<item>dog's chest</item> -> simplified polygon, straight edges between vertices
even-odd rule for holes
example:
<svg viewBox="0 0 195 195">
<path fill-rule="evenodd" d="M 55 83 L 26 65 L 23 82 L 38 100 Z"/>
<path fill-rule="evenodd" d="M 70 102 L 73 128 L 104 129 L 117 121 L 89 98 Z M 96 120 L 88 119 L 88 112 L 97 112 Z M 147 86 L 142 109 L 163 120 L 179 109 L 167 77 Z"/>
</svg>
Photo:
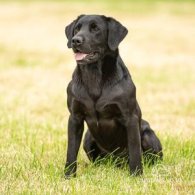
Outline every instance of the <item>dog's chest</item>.
<svg viewBox="0 0 195 195">
<path fill-rule="evenodd" d="M 120 106 L 119 104 L 111 100 L 113 99 L 106 100 L 103 98 L 98 99 L 96 102 L 94 101 L 90 98 L 86 98 L 85 100 L 81 101 L 82 107 L 83 108 L 82 112 L 89 127 L 90 126 L 93 128 L 102 128 L 113 129 L 116 124 L 116 120 L 120 118 L 121 114 Z"/>
<path fill-rule="evenodd" d="M 121 113 L 120 112 L 120 111 L 117 105 L 113 103 L 109 103 L 105 104 L 104 102 L 97 102 L 99 103 L 94 103 L 94 104 L 89 106 L 88 104 L 86 108 L 85 106 L 85 115 L 90 117 L 94 117 L 98 119 L 96 120 L 104 119 L 104 120 L 108 119 L 106 120 L 112 119 Z"/>
<path fill-rule="evenodd" d="M 90 128 L 98 128 L 111 129 L 115 128 L 117 122 L 120 120 L 124 110 L 124 95 L 125 91 L 122 87 L 118 86 L 112 89 L 107 90 L 109 89 L 108 88 L 104 89 L 101 91 L 101 96 L 97 99 L 92 98 L 86 89 L 87 88 L 81 87 L 80 88 L 76 85 L 74 85 L 72 89 L 73 89 L 74 98 L 73 105 L 71 106 L 74 111 L 73 112 L 81 115 L 84 116 L 85 120 Z"/>
</svg>

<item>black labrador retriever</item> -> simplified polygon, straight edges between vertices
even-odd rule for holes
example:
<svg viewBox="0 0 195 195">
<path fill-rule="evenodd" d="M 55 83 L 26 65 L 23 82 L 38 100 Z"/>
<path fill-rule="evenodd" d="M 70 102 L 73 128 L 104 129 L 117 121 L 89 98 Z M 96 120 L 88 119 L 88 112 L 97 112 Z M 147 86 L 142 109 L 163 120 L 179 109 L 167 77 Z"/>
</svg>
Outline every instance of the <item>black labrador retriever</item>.
<svg viewBox="0 0 195 195">
<path fill-rule="evenodd" d="M 65 28 L 65 33 L 68 39 L 68 48 L 72 48 L 74 53 L 77 65 L 67 89 L 68 98 L 67 102 L 70 115 L 68 123 L 68 142 L 67 159 L 65 167 L 65 177 L 76 176 L 77 160 L 77 155 L 81 143 L 84 126 L 84 121 L 86 121 L 88 128 L 84 140 L 84 150 L 91 161 L 95 161 L 97 158 L 101 158 L 110 153 L 120 157 L 127 156 L 131 174 L 142 174 L 143 170 L 142 167 L 141 154 L 148 151 L 155 156 L 162 158 L 162 147 L 159 140 L 147 122 L 141 118 L 141 111 L 136 99 L 136 89 L 128 70 L 124 64 L 119 54 L 118 46 L 127 34 L 127 29 L 120 23 L 113 18 L 100 15 L 81 15 Z"/>
</svg>

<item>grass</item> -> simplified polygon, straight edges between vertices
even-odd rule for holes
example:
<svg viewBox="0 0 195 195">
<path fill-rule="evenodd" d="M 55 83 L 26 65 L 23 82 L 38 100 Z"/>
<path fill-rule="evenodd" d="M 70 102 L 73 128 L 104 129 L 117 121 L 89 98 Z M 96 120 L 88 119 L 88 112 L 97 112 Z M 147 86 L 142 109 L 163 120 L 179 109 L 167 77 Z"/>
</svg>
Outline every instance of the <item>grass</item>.
<svg viewBox="0 0 195 195">
<path fill-rule="evenodd" d="M 113 5 L 106 1 L 94 2 L 88 7 L 89 2 L 59 2 L 5 1 L 0 4 L 0 130 L 0 194 L 195 194 L 195 188 L 195 108 L 195 92 L 194 88 L 195 78 L 194 54 L 195 48 L 195 16 L 194 11 L 195 5 L 193 1 L 177 2 L 159 1 L 153 4 L 143 1 L 136 3 L 129 1 L 122 4 Z M 80 13 L 84 12 L 89 13 L 103 13 L 114 17 L 121 21 L 129 30 L 129 34 L 121 45 L 121 53 L 124 60 L 130 70 L 137 87 L 137 96 L 143 113 L 143 117 L 149 121 L 161 139 L 164 151 L 164 160 L 153 167 L 144 164 L 144 175 L 140 177 L 133 177 L 129 175 L 128 167 L 117 168 L 111 158 L 106 159 L 104 163 L 97 165 L 89 162 L 82 148 L 79 153 L 77 177 L 66 181 L 63 176 L 63 171 L 67 146 L 67 125 L 68 111 L 66 105 L 66 87 L 70 79 L 75 66 L 71 51 L 66 48 L 66 40 L 64 34 L 64 27 Z"/>
</svg>

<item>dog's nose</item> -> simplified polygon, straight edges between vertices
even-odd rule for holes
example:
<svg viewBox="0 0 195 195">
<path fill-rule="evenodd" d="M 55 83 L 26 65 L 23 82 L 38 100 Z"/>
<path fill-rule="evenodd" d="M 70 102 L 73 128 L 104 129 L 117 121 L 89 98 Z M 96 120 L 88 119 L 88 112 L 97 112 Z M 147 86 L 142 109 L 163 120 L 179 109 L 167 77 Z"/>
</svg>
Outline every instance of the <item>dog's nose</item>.
<svg viewBox="0 0 195 195">
<path fill-rule="evenodd" d="M 82 44 L 83 42 L 83 38 L 79 36 L 75 36 L 77 37 L 73 37 L 72 40 L 72 44 L 76 46 L 78 46 Z"/>
</svg>

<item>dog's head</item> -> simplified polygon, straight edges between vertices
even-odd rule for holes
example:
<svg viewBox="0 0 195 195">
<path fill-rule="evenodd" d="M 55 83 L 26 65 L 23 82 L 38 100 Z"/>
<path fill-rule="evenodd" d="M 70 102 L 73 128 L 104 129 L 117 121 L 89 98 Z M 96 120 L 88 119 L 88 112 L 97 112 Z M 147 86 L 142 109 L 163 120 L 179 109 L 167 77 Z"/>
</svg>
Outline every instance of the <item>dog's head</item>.
<svg viewBox="0 0 195 195">
<path fill-rule="evenodd" d="M 96 62 L 104 57 L 106 51 L 115 51 L 118 47 L 119 43 L 123 40 L 127 33 L 127 29 L 119 22 L 112 18 L 99 15 L 81 15 L 75 20 L 67 26 L 66 25 L 65 32 L 68 40 L 67 44 L 68 48 L 72 48 L 75 54 L 75 58 L 78 64 L 88 64 Z"/>
</svg>

